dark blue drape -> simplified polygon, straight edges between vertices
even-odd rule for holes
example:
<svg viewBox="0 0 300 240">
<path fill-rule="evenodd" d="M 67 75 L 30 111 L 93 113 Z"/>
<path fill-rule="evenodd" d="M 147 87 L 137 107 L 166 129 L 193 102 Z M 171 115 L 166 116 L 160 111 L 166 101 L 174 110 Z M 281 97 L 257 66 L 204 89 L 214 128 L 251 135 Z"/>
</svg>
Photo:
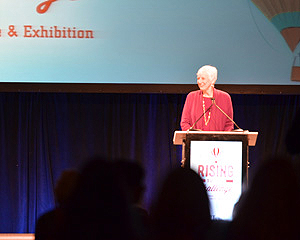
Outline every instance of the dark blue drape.
<svg viewBox="0 0 300 240">
<path fill-rule="evenodd" d="M 31 93 L 0 93 L 0 147 L 0 232 L 24 233 L 33 232 L 36 219 L 43 213 L 54 206 L 53 188 L 62 171 L 69 168 L 75 168 L 81 166 L 87 158 L 96 155 L 103 156 L 110 159 L 119 158 L 125 158 L 140 162 L 146 170 L 146 185 L 147 189 L 144 200 L 144 207 L 149 208 L 161 181 L 169 170 L 180 165 L 181 153 L 181 148 L 172 144 L 173 132 L 179 129 L 180 117 L 186 94 L 109 94 Z M 255 164 L 267 155 L 280 153 L 285 151 L 284 141 L 286 132 L 293 118 L 300 103 L 299 95 L 232 95 L 234 110 L 234 119 L 241 128 L 260 132 L 256 147 L 250 147 L 250 158 L 252 169 L 255 169 Z"/>
</svg>

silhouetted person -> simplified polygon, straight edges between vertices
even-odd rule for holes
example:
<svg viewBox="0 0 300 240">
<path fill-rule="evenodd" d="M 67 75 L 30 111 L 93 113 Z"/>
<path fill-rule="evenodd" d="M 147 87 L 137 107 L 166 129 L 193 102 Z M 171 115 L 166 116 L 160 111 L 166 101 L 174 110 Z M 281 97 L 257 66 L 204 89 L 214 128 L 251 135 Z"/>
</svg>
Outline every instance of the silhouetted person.
<svg viewBox="0 0 300 240">
<path fill-rule="evenodd" d="M 78 171 L 74 170 L 66 170 L 65 169 L 58 180 L 54 190 L 55 199 L 56 201 L 56 208 L 46 213 L 39 218 L 36 224 L 35 235 L 35 240 L 45 240 L 56 239 L 58 230 L 63 222 L 64 215 L 62 211 L 63 206 L 67 203 L 76 186 L 79 176 Z"/>
<path fill-rule="evenodd" d="M 124 189 L 114 165 L 105 161 L 102 159 L 94 159 L 86 164 L 81 172 L 81 176 L 79 180 L 78 185 L 69 203 L 65 208 L 66 220 L 60 235 L 60 239 L 65 240 L 70 239 L 75 240 L 98 239 L 113 240 L 118 239 L 130 240 L 134 239 L 130 215 L 128 200 L 124 191 Z"/>
<path fill-rule="evenodd" d="M 122 181 L 125 185 L 129 200 L 131 213 L 132 214 L 134 231 L 139 239 L 149 239 L 149 219 L 148 212 L 143 208 L 141 204 L 143 197 L 145 189 L 144 181 L 145 173 L 143 167 L 136 162 L 133 162 L 129 160 L 124 159 L 122 160 L 118 160 L 115 164 L 118 174 Z"/>
<path fill-rule="evenodd" d="M 284 239 L 299 239 L 300 230 L 299 229 L 300 224 L 299 219 L 299 206 L 300 200 L 299 187 L 296 175 L 294 171 L 293 166 L 289 160 L 277 157 L 266 160 L 259 168 L 247 191 L 243 193 L 237 205 L 234 213 L 234 217 L 232 222 L 230 239 L 256 240 L 269 239 L 275 240 Z"/>
<path fill-rule="evenodd" d="M 204 239 L 207 232 L 211 224 L 209 201 L 203 181 L 193 170 L 189 169 L 180 168 L 171 172 L 164 182 L 156 203 L 151 214 L 154 225 L 155 225 L 156 235 L 153 239 L 171 239 L 175 240 L 178 239 L 191 240 L 195 239 L 199 240 Z"/>
</svg>

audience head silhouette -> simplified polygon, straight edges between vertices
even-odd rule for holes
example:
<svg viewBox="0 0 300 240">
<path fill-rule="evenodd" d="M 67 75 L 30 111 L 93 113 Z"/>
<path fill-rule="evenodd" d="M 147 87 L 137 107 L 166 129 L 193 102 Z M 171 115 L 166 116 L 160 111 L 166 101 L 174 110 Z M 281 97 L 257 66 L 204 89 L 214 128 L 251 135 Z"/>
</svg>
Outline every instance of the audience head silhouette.
<svg viewBox="0 0 300 240">
<path fill-rule="evenodd" d="M 106 161 L 100 158 L 97 158 L 90 161 L 83 167 L 79 181 L 76 189 L 66 208 L 66 223 L 61 235 L 62 239 L 106 239 L 110 240 L 119 239 L 134 239 L 132 232 L 131 220 L 128 202 L 122 183 L 113 164 Z"/>
<path fill-rule="evenodd" d="M 190 169 L 179 168 L 170 173 L 164 182 L 156 204 L 153 209 L 153 218 L 159 239 L 203 239 L 210 225 L 211 221 L 209 205 L 209 201 L 204 184 L 200 176 Z"/>
<path fill-rule="evenodd" d="M 56 208 L 40 216 L 36 224 L 35 231 L 35 240 L 48 240 L 57 239 L 59 230 L 64 223 L 64 215 L 63 210 L 62 212 L 63 207 L 67 205 L 71 195 L 72 195 L 75 190 L 77 182 L 79 178 L 79 172 L 75 170 L 66 170 L 62 172 L 62 173 L 55 186 L 54 192 L 56 203 Z"/>
<path fill-rule="evenodd" d="M 116 170 L 118 171 L 118 175 L 122 178 L 122 180 L 126 187 L 127 193 L 128 193 L 130 202 L 134 204 L 138 204 L 141 202 L 145 188 L 144 183 L 145 172 L 142 166 L 135 162 L 129 160 L 123 159 L 115 161 Z"/>
<path fill-rule="evenodd" d="M 149 217 L 148 213 L 146 209 L 142 207 L 142 203 L 145 187 L 144 182 L 145 172 L 142 166 L 136 162 L 125 159 L 118 159 L 115 163 L 116 168 L 120 177 L 121 177 L 126 189 L 130 203 L 130 208 L 132 217 L 135 236 L 139 239 L 148 239 L 149 235 L 150 228 Z"/>
<path fill-rule="evenodd" d="M 66 204 L 68 200 L 74 191 L 79 177 L 79 172 L 75 170 L 67 170 L 63 171 L 59 179 L 58 180 L 54 190 L 54 194 L 58 205 L 59 206 Z"/>
<path fill-rule="evenodd" d="M 233 238 L 238 239 L 296 239 L 299 235 L 299 203 L 300 201 L 299 188 L 296 175 L 294 171 L 293 166 L 289 160 L 281 157 L 267 159 L 259 168 L 248 189 L 241 197 L 239 202 L 236 207 L 235 214 L 232 224 Z"/>
</svg>

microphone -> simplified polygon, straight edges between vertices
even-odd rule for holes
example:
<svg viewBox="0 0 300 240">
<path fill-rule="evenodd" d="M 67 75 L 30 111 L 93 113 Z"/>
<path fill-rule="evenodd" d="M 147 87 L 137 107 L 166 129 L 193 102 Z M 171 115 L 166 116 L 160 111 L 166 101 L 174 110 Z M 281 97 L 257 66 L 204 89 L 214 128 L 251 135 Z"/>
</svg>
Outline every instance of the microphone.
<svg viewBox="0 0 300 240">
<path fill-rule="evenodd" d="M 211 98 L 212 102 L 212 105 L 214 105 L 228 118 L 238 129 L 232 131 L 243 131 L 243 129 L 242 129 L 236 124 L 234 120 L 227 115 L 216 103 L 215 100 L 215 98 Z"/>
<path fill-rule="evenodd" d="M 205 115 L 207 111 L 208 112 L 214 104 L 214 98 L 211 98 L 212 102 L 212 103 L 209 107 L 209 108 L 204 111 L 206 112 L 203 112 L 203 113 L 194 123 L 187 131 L 188 132 L 192 130 L 192 131 L 195 130 L 193 131 L 197 130 L 192 128 L 196 125 L 196 124 L 204 115 L 204 113 Z"/>
</svg>

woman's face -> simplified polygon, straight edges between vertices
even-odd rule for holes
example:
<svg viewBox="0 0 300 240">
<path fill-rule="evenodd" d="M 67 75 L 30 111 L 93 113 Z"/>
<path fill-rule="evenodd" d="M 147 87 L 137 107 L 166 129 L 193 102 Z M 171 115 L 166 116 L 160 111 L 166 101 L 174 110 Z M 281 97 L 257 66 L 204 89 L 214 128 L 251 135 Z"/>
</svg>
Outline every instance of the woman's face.
<svg viewBox="0 0 300 240">
<path fill-rule="evenodd" d="M 197 82 L 199 89 L 203 91 L 207 91 L 212 85 L 212 82 L 209 75 L 206 73 L 200 73 L 202 74 L 197 73 Z"/>
</svg>

